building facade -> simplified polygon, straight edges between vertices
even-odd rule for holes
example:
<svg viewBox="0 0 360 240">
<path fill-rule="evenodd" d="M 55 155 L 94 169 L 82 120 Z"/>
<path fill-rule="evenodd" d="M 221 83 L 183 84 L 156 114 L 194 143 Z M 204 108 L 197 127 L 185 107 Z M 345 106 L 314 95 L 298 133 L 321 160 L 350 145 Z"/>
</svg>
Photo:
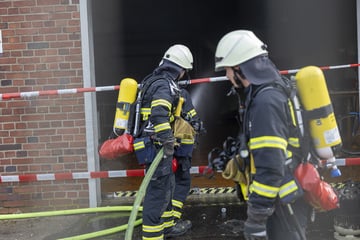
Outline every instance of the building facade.
<svg viewBox="0 0 360 240">
<path fill-rule="evenodd" d="M 76 208 L 89 206 L 89 184 L 87 179 L 49 180 L 45 181 L 30 179 L 35 174 L 63 173 L 88 171 L 86 143 L 86 128 L 84 94 L 70 94 L 56 95 L 6 98 L 0 100 L 0 176 L 11 176 L 16 175 L 12 181 L 0 183 L 0 213 L 24 212 L 29 211 Z M 20 93 L 63 89 L 80 88 L 84 86 L 79 0 L 31 0 L 27 1 L 0 1 L 0 28 L 2 35 L 2 51 L 0 59 L 0 93 Z"/>
</svg>

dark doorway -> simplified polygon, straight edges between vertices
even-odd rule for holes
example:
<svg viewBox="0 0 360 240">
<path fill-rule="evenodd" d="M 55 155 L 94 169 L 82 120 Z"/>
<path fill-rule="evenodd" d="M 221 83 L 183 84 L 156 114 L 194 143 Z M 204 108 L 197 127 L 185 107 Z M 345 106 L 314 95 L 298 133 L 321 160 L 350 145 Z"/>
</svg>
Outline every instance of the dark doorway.
<svg viewBox="0 0 360 240">
<path fill-rule="evenodd" d="M 198 78 L 220 76 L 225 73 L 214 73 L 214 54 L 217 43 L 225 33 L 238 29 L 250 29 L 268 45 L 270 55 L 280 70 L 292 69 L 310 65 L 337 65 L 357 62 L 357 50 L 356 1 L 325 0 L 315 1 L 307 0 L 303 1 L 287 0 L 272 2 L 258 0 L 250 1 L 227 0 L 221 1 L 167 1 L 163 0 L 151 1 L 142 1 L 138 0 L 124 1 L 114 0 L 100 1 L 92 0 L 94 40 L 96 84 L 100 86 L 118 85 L 123 78 L 132 77 L 139 82 L 157 66 L 167 48 L 172 44 L 179 43 L 187 45 L 194 55 L 194 69 L 190 74 L 192 79 Z M 207 128 L 207 134 L 199 139 L 199 147 L 195 150 L 193 166 L 207 165 L 207 154 L 212 148 L 220 146 L 227 136 L 236 136 L 238 127 L 235 119 L 236 109 L 236 99 L 226 96 L 231 83 L 225 82 L 188 85 L 196 107 Z M 118 92 L 97 92 L 97 104 L 100 127 L 99 132 L 99 143 L 105 141 L 112 129 Z M 325 73 L 330 91 L 357 89 L 357 69 L 345 69 Z M 354 104 L 344 106 L 343 95 L 338 102 L 334 96 L 335 112 L 341 114 L 356 110 Z M 118 161 L 114 167 L 118 169 L 137 168 L 136 164 L 125 161 Z"/>
</svg>

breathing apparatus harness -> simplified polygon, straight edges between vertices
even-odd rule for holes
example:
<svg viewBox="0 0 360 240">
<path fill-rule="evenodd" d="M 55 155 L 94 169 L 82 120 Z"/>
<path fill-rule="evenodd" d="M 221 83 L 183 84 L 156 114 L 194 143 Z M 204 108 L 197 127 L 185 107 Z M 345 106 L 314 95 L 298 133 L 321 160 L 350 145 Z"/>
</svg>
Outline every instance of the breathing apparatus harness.
<svg viewBox="0 0 360 240">
<path fill-rule="evenodd" d="M 141 133 L 140 129 L 141 117 L 141 109 L 143 102 L 144 97 L 147 91 L 152 84 L 157 81 L 161 79 L 166 79 L 172 92 L 176 93 L 175 92 L 174 88 L 177 88 L 171 82 L 166 75 L 159 75 L 153 76 L 155 75 L 149 74 L 145 79 L 140 86 L 138 92 L 136 100 L 133 105 L 132 107 L 132 111 L 130 111 L 129 124 L 128 128 L 130 133 L 134 138 L 138 137 Z"/>
<path fill-rule="evenodd" d="M 240 172 L 250 178 L 249 181 L 251 182 L 251 174 L 246 173 L 246 171 L 255 172 L 255 168 L 251 163 L 249 151 L 247 144 L 248 142 L 245 132 L 246 130 L 244 122 L 246 117 L 245 101 L 248 101 L 246 106 L 249 106 L 254 98 L 262 91 L 269 88 L 275 88 L 284 93 L 295 107 L 289 111 L 295 111 L 294 115 L 297 115 L 297 118 L 301 117 L 301 112 L 296 113 L 296 111 L 301 111 L 300 105 L 293 103 L 297 101 L 295 83 L 288 78 L 282 77 L 282 80 L 277 81 L 262 85 L 254 89 L 250 89 L 254 92 L 249 93 L 251 97 L 247 100 L 245 98 L 245 93 L 243 92 L 249 89 L 239 88 L 235 88 L 233 85 L 227 96 L 236 95 L 238 102 L 238 114 L 236 118 L 239 125 L 239 132 L 237 137 L 228 137 L 223 144 L 223 148 L 215 148 L 208 154 L 209 168 L 219 172 L 224 171 L 229 161 L 237 157 L 241 159 L 241 161 L 234 161 L 235 164 Z M 310 151 L 309 145 L 305 140 L 303 128 L 302 130 L 298 124 L 292 130 L 297 132 L 292 134 L 299 137 L 300 145 L 300 149 L 293 149 L 289 144 L 290 151 L 293 151 L 293 158 L 289 160 L 287 166 L 292 170 L 303 160 L 302 156 L 307 156 L 306 152 Z M 300 119 L 296 119 L 297 124 L 303 121 Z M 232 69 L 239 74 L 242 74 L 237 69 Z M 238 77 L 236 77 L 237 80 L 241 83 Z"/>
</svg>

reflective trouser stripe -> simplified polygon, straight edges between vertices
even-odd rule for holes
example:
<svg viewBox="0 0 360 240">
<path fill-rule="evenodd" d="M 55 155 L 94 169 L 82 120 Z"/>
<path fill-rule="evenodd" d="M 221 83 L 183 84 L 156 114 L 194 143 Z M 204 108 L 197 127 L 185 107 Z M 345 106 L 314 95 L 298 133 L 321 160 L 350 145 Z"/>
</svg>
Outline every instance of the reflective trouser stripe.
<svg viewBox="0 0 360 240">
<path fill-rule="evenodd" d="M 165 211 L 162 215 L 161 217 L 163 218 L 167 218 L 172 217 L 172 211 Z"/>
<path fill-rule="evenodd" d="M 164 229 L 167 228 L 172 227 L 174 225 L 173 214 L 173 210 L 169 211 L 165 211 L 162 215 L 161 218 L 163 219 L 163 223 Z"/>
<path fill-rule="evenodd" d="M 173 217 L 177 219 L 180 219 L 182 214 L 182 212 L 175 210 L 173 212 Z"/>
<path fill-rule="evenodd" d="M 174 199 L 172 199 L 172 205 L 175 207 L 182 208 L 183 207 L 183 203 Z"/>
<path fill-rule="evenodd" d="M 152 237 L 147 237 L 143 236 L 142 239 L 145 240 L 163 240 L 164 239 L 164 235 L 162 233 L 160 236 Z"/>
<path fill-rule="evenodd" d="M 159 232 L 163 231 L 164 227 L 164 225 L 162 224 L 160 225 L 151 226 L 147 225 L 142 225 L 142 230 L 145 232 L 153 233 L 155 232 Z"/>
<path fill-rule="evenodd" d="M 183 207 L 183 203 L 174 199 L 172 199 L 173 213 L 174 218 L 179 219 L 181 218 L 182 213 L 181 211 Z"/>
<path fill-rule="evenodd" d="M 269 186 L 269 185 L 262 184 L 254 180 L 250 187 L 250 191 L 253 192 L 257 193 L 258 195 L 270 198 L 274 198 L 278 195 L 279 189 L 278 187 Z"/>
<path fill-rule="evenodd" d="M 288 182 L 280 187 L 279 193 L 279 197 L 282 198 L 288 195 L 293 192 L 297 191 L 298 189 L 298 187 L 295 181 L 296 180 L 292 180 Z"/>
<path fill-rule="evenodd" d="M 172 219 L 169 221 L 165 221 L 164 224 L 164 230 L 165 228 L 169 228 L 173 226 L 174 226 L 174 220 Z"/>
<path fill-rule="evenodd" d="M 142 225 L 143 236 L 142 239 L 145 240 L 163 240 L 164 238 L 163 230 L 164 228 L 164 224 L 160 224 L 162 225 L 151 226 L 147 225 Z"/>
</svg>

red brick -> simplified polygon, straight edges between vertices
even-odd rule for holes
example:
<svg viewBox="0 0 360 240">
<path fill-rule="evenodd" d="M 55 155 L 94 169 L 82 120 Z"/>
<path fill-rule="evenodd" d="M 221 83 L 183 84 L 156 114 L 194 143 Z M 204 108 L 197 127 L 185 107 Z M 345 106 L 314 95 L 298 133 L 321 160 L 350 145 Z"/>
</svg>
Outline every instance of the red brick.
<svg viewBox="0 0 360 240">
<path fill-rule="evenodd" d="M 26 206 L 26 205 L 25 201 L 20 200 L 16 201 L 17 200 L 14 200 L 10 201 L 5 201 L 1 204 L 4 204 L 1 206 L 6 207 L 12 207 L 10 208 L 17 207 L 22 207 Z"/>
<path fill-rule="evenodd" d="M 16 63 L 16 58 L 0 58 L 0 64 L 3 64 L 1 65 L 5 64 L 9 64 Z"/>
<path fill-rule="evenodd" d="M 11 6 L 11 1 L 4 1 L 0 2 L 0 8 L 10 8 Z"/>
<path fill-rule="evenodd" d="M 45 144 L 39 143 L 33 143 L 29 144 L 23 144 L 23 149 L 26 150 L 42 149 L 45 149 Z"/>
<path fill-rule="evenodd" d="M 20 116 L 15 116 L 11 115 L 13 116 L 0 116 L 0 122 L 4 122 L 2 123 L 9 122 L 15 122 L 20 120 Z"/>
<path fill-rule="evenodd" d="M 17 7 L 21 8 L 26 7 L 34 6 L 36 5 L 36 1 L 34 0 L 25 0 L 21 1 L 13 1 L 13 7 Z"/>
<path fill-rule="evenodd" d="M 67 13 L 65 12 L 63 13 L 58 13 L 50 14 L 49 18 L 53 20 L 60 19 L 70 19 L 72 18 L 72 14 L 71 13 Z"/>
<path fill-rule="evenodd" d="M 45 5 L 45 6 L 52 5 L 50 6 L 54 5 L 58 5 L 62 2 L 59 0 L 37 0 L 37 4 L 38 6 Z"/>
<path fill-rule="evenodd" d="M 36 21 L 31 24 L 37 23 L 35 24 L 41 23 L 43 26 L 43 22 L 36 22 L 39 21 L 44 21 L 49 19 L 49 15 L 45 13 L 45 14 L 28 15 L 25 16 L 25 20 L 28 21 Z"/>
<path fill-rule="evenodd" d="M 20 189 L 19 187 L 14 189 L 14 193 L 32 193 L 36 191 L 36 187 L 34 186 L 22 186 Z"/>
<path fill-rule="evenodd" d="M 5 16 L 2 16 L 2 21 L 5 22 L 23 22 L 25 20 L 25 16 L 23 15 L 9 15 Z"/>
</svg>

